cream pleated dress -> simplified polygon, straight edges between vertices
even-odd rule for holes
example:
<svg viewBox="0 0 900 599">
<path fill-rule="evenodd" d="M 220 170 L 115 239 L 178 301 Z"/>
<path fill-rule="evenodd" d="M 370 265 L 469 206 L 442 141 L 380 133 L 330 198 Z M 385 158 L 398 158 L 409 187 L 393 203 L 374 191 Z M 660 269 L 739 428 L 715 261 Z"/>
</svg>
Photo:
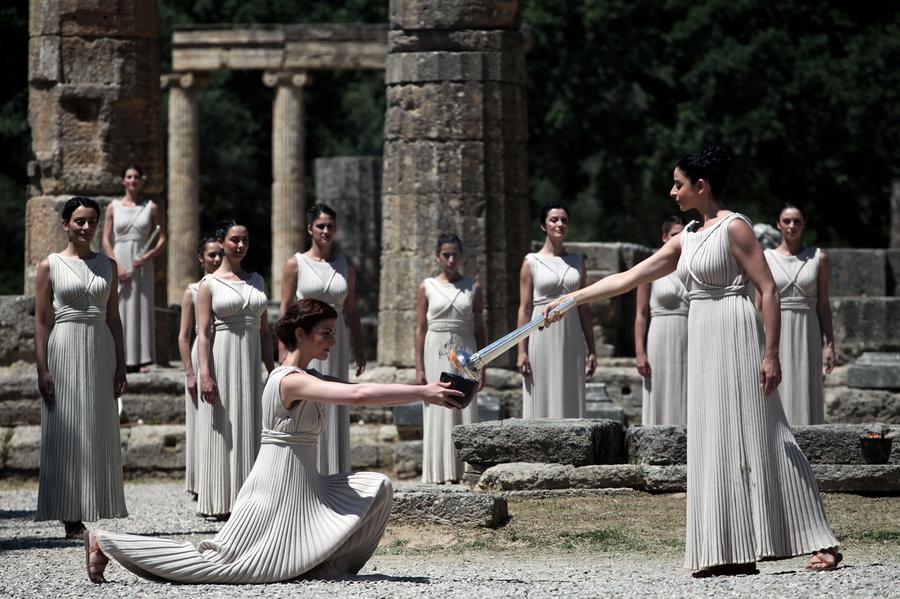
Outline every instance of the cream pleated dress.
<svg viewBox="0 0 900 599">
<path fill-rule="evenodd" d="M 199 396 L 199 361 L 197 332 L 198 334 L 196 312 L 194 318 L 194 337 L 191 347 L 190 357 L 192 365 L 198 384 L 198 399 L 193 398 L 185 386 L 185 490 L 189 493 L 196 493 L 197 486 L 196 467 L 196 425 Z M 197 295 L 200 281 L 188 285 L 187 290 L 192 294 L 192 309 L 195 309 Z"/>
<path fill-rule="evenodd" d="M 743 215 L 731 214 L 705 230 L 699 231 L 695 220 L 681 233 L 681 256 L 676 269 L 690 296 L 688 343 L 688 456 L 686 548 L 685 566 L 695 570 L 723 564 L 738 564 L 805 554 L 839 545 L 827 522 L 812 468 L 795 442 L 777 394 L 763 398 L 759 371 L 764 348 L 763 325 L 748 293 L 748 279 L 732 255 L 727 224 L 737 218 L 750 222 Z"/>
<path fill-rule="evenodd" d="M 133 269 L 132 262 L 149 239 L 153 228 L 152 219 L 153 201 L 146 200 L 137 206 L 125 207 L 120 200 L 113 200 L 109 206 L 113 211 L 113 235 L 115 256 L 119 266 L 132 272 L 132 277 L 127 281 L 119 284 L 119 310 L 123 328 L 126 366 L 136 366 L 153 363 L 155 354 L 154 287 L 154 267 L 152 259 L 137 269 Z"/>
<path fill-rule="evenodd" d="M 260 319 L 264 315 L 267 304 L 264 279 L 257 273 L 252 273 L 246 281 L 224 280 L 209 274 L 205 277 L 212 299 L 212 309 L 215 317 L 210 366 L 212 378 L 217 382 L 220 400 L 214 404 L 199 401 L 196 425 L 196 464 L 198 511 L 206 515 L 222 515 L 230 513 L 235 500 L 254 463 L 260 445 L 262 376 L 261 368 Z"/>
<path fill-rule="evenodd" d="M 779 387 L 779 393 L 789 424 L 798 425 L 825 424 L 822 357 L 823 341 L 817 309 L 818 273 L 821 252 L 815 247 L 807 247 L 797 255 L 784 255 L 774 250 L 766 250 L 765 255 L 776 284 L 781 294 L 781 322 L 780 355 L 782 367 L 782 381 Z"/>
<path fill-rule="evenodd" d="M 578 309 L 572 309 L 563 318 L 560 323 L 533 334 L 528 341 L 528 352 L 532 373 L 523 383 L 523 419 L 549 418 L 583 418 L 585 411 L 585 371 L 586 349 Z M 541 316 L 545 305 L 560 296 L 580 288 L 582 259 L 580 255 L 569 253 L 562 257 L 546 256 L 530 253 L 525 259 L 529 266 L 533 284 L 533 304 L 532 319 Z"/>
<path fill-rule="evenodd" d="M 685 426 L 687 422 L 687 338 L 689 301 L 687 291 L 676 273 L 672 273 L 652 283 L 649 301 L 651 318 L 647 338 L 647 354 L 652 376 L 644 378 L 643 388 L 642 425 L 672 425 Z"/>
<path fill-rule="evenodd" d="M 348 293 L 347 271 L 348 267 L 346 257 L 338 255 L 331 262 L 313 261 L 301 253 L 296 253 L 298 272 L 296 299 L 316 299 L 331 305 L 338 313 L 335 335 L 335 343 L 326 360 L 312 360 L 308 367 L 323 374 L 345 380 L 349 377 L 349 338 L 343 315 L 344 301 Z M 325 424 L 319 439 L 319 469 L 322 474 L 346 473 L 350 471 L 349 407 L 332 405 L 325 405 Z"/>
<path fill-rule="evenodd" d="M 213 539 L 194 545 L 188 542 L 98 531 L 95 536 L 102 551 L 139 576 L 185 583 L 270 583 L 298 578 L 333 578 L 356 574 L 373 554 L 386 527 L 392 504 L 392 488 L 389 478 L 377 473 L 320 475 L 317 470 L 316 438 L 323 426 L 323 404 L 300 402 L 289 411 L 283 407 L 280 392 L 281 380 L 300 369 L 279 366 L 269 376 L 263 396 L 263 420 L 262 443 L 257 460 L 238 496 L 230 519 Z"/>
<path fill-rule="evenodd" d="M 428 303 L 427 318 L 427 329 L 424 348 L 424 363 L 426 379 L 429 383 L 439 381 L 442 372 L 461 374 L 449 363 L 448 352 L 455 349 L 473 353 L 478 349 L 475 341 L 473 311 L 475 292 L 475 279 L 466 276 L 453 283 L 443 283 L 431 278 L 425 280 L 425 290 Z M 458 459 L 451 437 L 452 428 L 456 425 L 477 422 L 477 396 L 465 410 L 450 410 L 437 406 L 423 405 L 423 446 L 422 481 L 426 483 L 439 483 L 461 480 L 465 465 Z"/>
<path fill-rule="evenodd" d="M 48 257 L 53 295 L 54 324 L 48 340 L 48 367 L 54 383 L 54 399 L 49 410 L 46 402 L 41 402 L 42 415 L 40 472 L 36 520 L 89 521 L 127 516 L 124 494 L 119 421 L 114 388 L 116 353 L 114 341 L 106 320 L 106 310 L 111 284 L 115 279 L 111 261 L 103 253 L 85 261 L 52 254 Z"/>
</svg>

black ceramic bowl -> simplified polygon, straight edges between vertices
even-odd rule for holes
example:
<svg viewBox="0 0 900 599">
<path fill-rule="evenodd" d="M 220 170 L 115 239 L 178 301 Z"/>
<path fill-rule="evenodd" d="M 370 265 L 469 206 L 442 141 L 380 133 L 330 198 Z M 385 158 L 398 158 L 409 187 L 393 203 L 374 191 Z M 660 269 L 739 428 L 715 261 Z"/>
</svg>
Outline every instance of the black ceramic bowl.
<svg viewBox="0 0 900 599">
<path fill-rule="evenodd" d="M 452 389 L 460 391 L 464 393 L 464 397 L 454 397 L 452 398 L 460 404 L 462 408 L 466 408 L 471 403 L 475 396 L 479 384 L 479 380 L 474 380 L 455 374 L 446 372 L 442 372 L 440 378 L 440 382 L 450 382 Z"/>
</svg>

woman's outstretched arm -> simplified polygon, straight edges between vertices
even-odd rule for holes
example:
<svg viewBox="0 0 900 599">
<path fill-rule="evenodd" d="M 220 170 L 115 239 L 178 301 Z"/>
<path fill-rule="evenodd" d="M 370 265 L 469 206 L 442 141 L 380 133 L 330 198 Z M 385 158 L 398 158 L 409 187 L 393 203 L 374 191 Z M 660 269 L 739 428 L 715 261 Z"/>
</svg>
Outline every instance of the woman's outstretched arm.
<svg viewBox="0 0 900 599">
<path fill-rule="evenodd" d="M 285 376 L 281 382 L 281 395 L 283 403 L 288 410 L 298 401 L 311 401 L 322 403 L 345 405 L 391 406 L 400 405 L 421 401 L 429 404 L 452 408 L 461 407 L 453 398 L 462 397 L 463 393 L 449 388 L 450 384 L 437 382 L 423 385 L 387 384 L 366 383 L 362 384 L 349 384 L 322 380 L 308 373 L 294 373 Z"/>
</svg>

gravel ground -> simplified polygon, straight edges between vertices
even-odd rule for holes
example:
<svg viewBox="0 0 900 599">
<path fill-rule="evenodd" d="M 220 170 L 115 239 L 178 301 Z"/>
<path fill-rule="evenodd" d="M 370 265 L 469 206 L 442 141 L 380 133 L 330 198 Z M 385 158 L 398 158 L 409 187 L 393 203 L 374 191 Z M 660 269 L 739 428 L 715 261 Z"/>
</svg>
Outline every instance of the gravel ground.
<svg viewBox="0 0 900 599">
<path fill-rule="evenodd" d="M 804 558 L 760 564 L 761 575 L 695 580 L 681 566 L 681 553 L 670 558 L 632 553 L 545 553 L 534 550 L 503 552 L 469 550 L 459 553 L 449 549 L 447 555 L 398 555 L 380 550 L 359 576 L 342 582 L 308 581 L 269 585 L 244 586 L 163 584 L 140 579 L 112 562 L 105 573 L 111 584 L 96 587 L 85 578 L 83 553 L 80 543 L 61 539 L 61 526 L 54 522 L 31 522 L 37 494 L 33 484 L 21 487 L 0 489 L 0 596 L 5 597 L 196 597 L 286 597 L 301 594 L 305 597 L 582 597 L 605 596 L 628 597 L 745 597 L 752 596 L 795 597 L 900 597 L 900 564 L 892 557 L 879 564 L 875 552 L 848 556 L 847 565 L 832 573 L 810 573 L 803 570 Z M 125 489 L 131 518 L 98 522 L 97 526 L 103 529 L 200 540 L 214 535 L 221 524 L 197 519 L 178 482 L 128 482 Z"/>
</svg>

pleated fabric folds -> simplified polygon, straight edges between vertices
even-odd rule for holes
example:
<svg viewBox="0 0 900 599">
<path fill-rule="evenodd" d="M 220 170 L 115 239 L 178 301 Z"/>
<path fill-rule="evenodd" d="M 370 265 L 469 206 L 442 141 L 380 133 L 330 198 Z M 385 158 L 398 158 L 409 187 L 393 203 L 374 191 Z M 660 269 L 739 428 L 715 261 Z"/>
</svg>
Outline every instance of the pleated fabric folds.
<svg viewBox="0 0 900 599">
<path fill-rule="evenodd" d="M 99 254 L 87 261 L 51 254 L 49 259 L 55 321 L 48 341 L 48 367 L 54 383 L 55 399 L 50 405 L 42 401 L 42 417 L 40 475 L 36 520 L 90 521 L 127 516 L 124 492 L 118 412 L 114 388 L 116 361 L 115 345 L 106 320 L 106 306 L 113 278 L 112 263 L 105 255 Z"/>
<path fill-rule="evenodd" d="M 765 342 L 761 320 L 747 293 L 747 279 L 731 253 L 727 224 L 737 218 L 750 222 L 742 215 L 734 214 L 699 232 L 695 221 L 681 234 L 682 251 L 677 270 L 690 295 L 688 343 L 688 463 L 686 547 L 685 566 L 695 570 L 723 564 L 745 563 L 794 556 L 839 545 L 826 519 L 818 487 L 807 459 L 795 442 L 777 394 L 763 397 L 758 376 Z"/>
<path fill-rule="evenodd" d="M 647 355 L 652 375 L 643 379 L 642 425 L 674 425 L 685 426 L 687 422 L 687 341 L 689 301 L 687 291 L 675 272 L 652 283 L 649 302 L 651 318 L 647 336 Z"/>
<path fill-rule="evenodd" d="M 197 339 L 197 321 L 195 312 L 194 317 L 194 337 L 191 347 L 190 357 L 193 370 L 197 380 L 197 395 L 193 398 L 186 386 L 184 391 L 185 405 L 185 491 L 189 493 L 196 493 L 197 485 L 196 467 L 197 459 L 196 425 L 199 396 L 199 359 Z M 192 295 L 192 311 L 196 305 L 196 298 L 199 285 L 199 281 L 188 285 L 187 289 Z"/>
<path fill-rule="evenodd" d="M 299 578 L 336 578 L 357 573 L 374 552 L 387 524 L 392 502 L 392 486 L 386 476 L 374 473 L 319 475 L 316 465 L 316 438 L 322 427 L 322 405 L 301 401 L 288 411 L 283 407 L 280 394 L 281 381 L 285 376 L 303 372 L 296 368 L 278 367 L 269 377 L 264 394 L 264 428 L 259 456 L 237 499 L 230 519 L 214 539 L 194 545 L 187 542 L 97 531 L 97 539 L 102 551 L 139 576 L 185 583 L 269 583 Z"/>
</svg>

